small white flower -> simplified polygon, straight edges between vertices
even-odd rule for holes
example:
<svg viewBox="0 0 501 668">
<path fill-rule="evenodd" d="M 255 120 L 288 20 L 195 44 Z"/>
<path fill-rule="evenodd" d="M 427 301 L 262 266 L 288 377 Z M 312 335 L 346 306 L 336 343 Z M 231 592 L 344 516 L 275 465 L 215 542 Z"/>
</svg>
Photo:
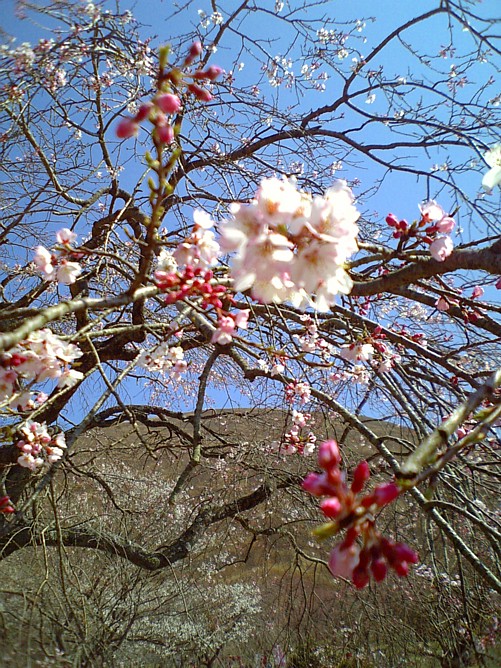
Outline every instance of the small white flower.
<svg viewBox="0 0 501 668">
<path fill-rule="evenodd" d="M 501 184 L 501 142 L 495 145 L 488 151 L 484 155 L 484 159 L 491 168 L 484 176 L 482 180 L 482 186 L 489 194 L 496 186 Z"/>
</svg>

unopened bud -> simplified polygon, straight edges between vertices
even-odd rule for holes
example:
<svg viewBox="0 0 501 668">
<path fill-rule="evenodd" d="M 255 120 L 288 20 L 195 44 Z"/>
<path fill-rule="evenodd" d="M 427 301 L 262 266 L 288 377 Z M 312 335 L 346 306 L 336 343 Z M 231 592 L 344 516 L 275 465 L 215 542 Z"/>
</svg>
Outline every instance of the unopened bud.
<svg viewBox="0 0 501 668">
<path fill-rule="evenodd" d="M 338 444 L 333 438 L 320 444 L 318 452 L 318 463 L 320 467 L 325 469 L 340 463 L 341 459 Z"/>
<path fill-rule="evenodd" d="M 119 123 L 116 128 L 116 136 L 120 139 L 126 139 L 131 137 L 136 136 L 139 129 L 139 125 L 134 119 L 130 118 L 123 118 Z"/>
<path fill-rule="evenodd" d="M 156 97 L 154 102 L 157 107 L 163 112 L 169 115 L 173 114 L 178 112 L 181 107 L 181 102 L 178 96 L 173 94 L 165 93 L 166 94 L 161 94 Z"/>
<path fill-rule="evenodd" d="M 320 507 L 325 516 L 332 519 L 338 516 L 341 510 L 341 504 L 338 498 L 334 497 L 329 498 L 324 500 L 320 503 Z"/>
<path fill-rule="evenodd" d="M 366 482 L 370 476 L 370 469 L 367 461 L 361 461 L 357 466 L 354 471 L 352 484 L 351 485 L 351 491 L 356 494 L 362 490 Z"/>
<path fill-rule="evenodd" d="M 193 83 L 188 85 L 188 90 L 200 101 L 205 102 L 209 102 L 212 100 L 212 96 L 209 91 Z"/>
<path fill-rule="evenodd" d="M 135 116 L 134 120 L 138 123 L 142 122 L 144 120 L 148 117 L 151 110 L 153 106 L 151 102 L 143 104 L 139 107 L 138 111 Z"/>
<path fill-rule="evenodd" d="M 165 125 L 156 128 L 156 134 L 159 142 L 168 145 L 174 142 L 174 131 L 171 125 Z"/>
<path fill-rule="evenodd" d="M 193 62 L 202 52 L 203 48 L 201 42 L 197 41 L 192 44 L 190 48 L 187 56 L 185 60 L 185 65 L 189 65 L 193 63 Z"/>
</svg>

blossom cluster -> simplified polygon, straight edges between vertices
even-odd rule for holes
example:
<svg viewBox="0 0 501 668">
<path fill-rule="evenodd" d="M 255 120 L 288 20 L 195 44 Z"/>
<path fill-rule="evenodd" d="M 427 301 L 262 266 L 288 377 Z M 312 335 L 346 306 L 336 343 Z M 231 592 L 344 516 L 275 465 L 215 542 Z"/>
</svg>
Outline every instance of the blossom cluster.
<svg viewBox="0 0 501 668">
<path fill-rule="evenodd" d="M 284 434 L 281 441 L 273 441 L 271 444 L 271 450 L 281 452 L 288 455 L 297 453 L 306 456 L 313 454 L 315 450 L 316 437 L 314 433 L 310 431 L 306 433 L 303 431 L 312 417 L 310 413 L 304 413 L 293 409 L 292 414 L 292 425 L 288 431 Z"/>
<path fill-rule="evenodd" d="M 208 102 L 213 98 L 208 89 L 201 86 L 200 83 L 213 83 L 223 71 L 219 66 L 213 65 L 203 70 L 198 69 L 193 72 L 185 71 L 202 52 L 202 46 L 200 42 L 194 42 L 191 47 L 188 54 L 183 63 L 182 68 L 175 67 L 165 71 L 162 67 L 158 79 L 158 91 L 152 100 L 141 105 L 134 116 L 122 118 L 116 128 L 117 138 L 124 139 L 138 135 L 141 123 L 147 120 L 153 124 L 153 138 L 159 145 L 169 145 L 174 142 L 175 134 L 171 118 L 181 110 L 182 104 L 180 97 L 172 91 L 172 84 L 178 89 L 184 86 L 187 92 L 201 102 Z"/>
<path fill-rule="evenodd" d="M 302 352 L 318 354 L 324 362 L 328 362 L 333 351 L 333 346 L 324 339 L 318 335 L 318 327 L 314 320 L 307 313 L 300 317 L 304 321 L 305 329 L 306 331 L 301 335 L 295 335 L 294 337 L 298 345 Z"/>
<path fill-rule="evenodd" d="M 175 380 L 179 380 L 181 376 L 187 369 L 187 363 L 184 357 L 184 352 L 182 346 L 171 346 L 166 342 L 162 342 L 152 350 L 141 352 L 138 359 L 138 366 L 148 370 L 162 373 L 166 373 L 172 376 Z"/>
<path fill-rule="evenodd" d="M 49 379 L 57 379 L 59 388 L 71 387 L 83 378 L 83 374 L 68 366 L 84 354 L 77 346 L 63 340 L 48 329 L 43 329 L 32 333 L 24 340 L 0 356 L 0 401 L 10 401 L 11 406 L 24 410 L 31 410 L 35 405 L 30 390 L 24 388 L 23 381 L 42 382 Z M 40 404 L 46 399 L 46 395 L 40 393 L 35 401 Z"/>
<path fill-rule="evenodd" d="M 63 228 L 56 233 L 56 239 L 59 246 L 56 252 L 51 252 L 41 245 L 36 248 L 35 252 L 34 263 L 36 268 L 46 281 L 57 281 L 66 285 L 73 284 L 82 271 L 80 264 L 74 260 L 81 259 L 82 254 L 75 251 L 71 246 L 78 236 L 67 228 Z"/>
<path fill-rule="evenodd" d="M 49 432 L 46 423 L 40 423 L 30 420 L 26 420 L 20 431 L 23 438 L 16 443 L 16 447 L 23 453 L 18 457 L 17 461 L 19 465 L 34 472 L 46 463 L 52 464 L 60 460 L 63 455 L 66 448 L 65 436 L 62 432 L 52 435 Z"/>
<path fill-rule="evenodd" d="M 420 220 L 410 224 L 404 219 L 400 220 L 391 212 L 386 218 L 386 222 L 393 230 L 393 237 L 400 240 L 401 247 L 411 239 L 415 239 L 420 243 L 424 243 L 428 245 L 432 257 L 436 260 L 442 262 L 452 253 L 454 247 L 452 239 L 449 235 L 455 227 L 455 222 L 435 200 L 429 200 L 419 205 L 421 216 Z"/>
<path fill-rule="evenodd" d="M 167 292 L 166 303 L 174 303 L 186 298 L 200 299 L 202 308 L 214 307 L 218 318 L 217 326 L 210 342 L 225 345 L 230 343 L 237 328 L 246 329 L 250 312 L 247 308 L 231 314 L 223 308 L 222 298 L 226 293 L 226 288 L 215 281 L 211 267 L 216 264 L 220 249 L 211 229 L 214 223 L 205 212 L 198 210 L 194 212 L 194 226 L 191 235 L 179 244 L 172 254 L 164 248 L 159 257 L 158 267 L 154 274 L 155 281 L 160 289 Z"/>
<path fill-rule="evenodd" d="M 376 530 L 374 516 L 380 509 L 398 498 L 400 491 L 399 487 L 392 482 L 377 486 L 371 493 L 361 494 L 370 476 L 370 470 L 367 461 L 360 462 L 354 470 L 351 485 L 347 484 L 345 474 L 340 470 L 341 457 L 337 441 L 329 440 L 321 444 L 318 451 L 318 463 L 324 473 L 310 473 L 304 480 L 302 485 L 305 490 L 316 497 L 325 497 L 320 504 L 321 510 L 331 521 L 314 531 L 319 538 L 326 538 L 337 534 L 343 530 L 347 530 L 345 539 L 333 548 L 330 556 L 329 568 L 333 576 L 351 579 L 357 588 L 363 588 L 368 584 L 371 572 L 376 582 L 385 579 L 389 565 L 400 577 L 408 574 L 409 566 L 418 562 L 418 555 L 405 544 L 395 543 L 384 537 Z"/>
<path fill-rule="evenodd" d="M 401 356 L 390 347 L 384 339 L 386 338 L 380 326 L 374 329 L 372 335 L 362 338 L 352 343 L 342 345 L 339 352 L 339 356 L 344 360 L 350 362 L 370 362 L 373 367 L 380 373 L 384 373 L 390 371 L 393 366 L 401 360 Z"/>
<path fill-rule="evenodd" d="M 353 203 L 354 199 L 351 190 L 344 181 L 338 181 L 322 196 L 312 196 L 297 189 L 294 180 L 271 178 L 263 179 L 253 201 L 249 205 L 233 204 L 231 210 L 233 217 L 221 226 L 221 245 L 225 251 L 236 251 L 231 270 L 237 292 L 250 290 L 253 298 L 265 303 L 290 301 L 298 308 L 310 306 L 320 311 L 328 311 L 338 293 L 349 294 L 353 284 L 344 267 L 347 260 L 357 249 L 356 239 L 358 232 L 356 222 L 360 215 Z"/>
</svg>

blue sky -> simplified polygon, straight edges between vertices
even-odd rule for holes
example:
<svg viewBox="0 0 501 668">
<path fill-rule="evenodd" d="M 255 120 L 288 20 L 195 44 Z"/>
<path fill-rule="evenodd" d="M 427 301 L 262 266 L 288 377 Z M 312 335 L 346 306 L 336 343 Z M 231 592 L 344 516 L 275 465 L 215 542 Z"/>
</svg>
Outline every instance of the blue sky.
<svg viewBox="0 0 501 668">
<path fill-rule="evenodd" d="M 343 1 L 333 0 L 320 7 L 327 18 L 326 28 L 332 27 L 331 21 L 346 23 L 346 31 L 354 26 L 356 19 L 366 24 L 347 42 L 364 56 L 397 26 L 415 16 L 416 12 L 423 13 L 438 6 L 438 1 L 424 0 L 418 3 L 381 0 L 376 3 L 363 0 Z M 375 211 L 381 219 L 390 211 L 408 219 L 418 215 L 417 202 L 436 192 L 427 190 L 426 179 L 419 181 L 394 173 L 384 183 L 377 195 L 367 205 L 369 214 Z M 122 0 L 119 7 L 122 11 L 131 8 L 140 22 L 146 24 L 142 36 L 158 35 L 152 45 L 162 45 L 177 28 L 177 19 L 169 19 L 175 3 L 169 1 L 137 2 Z M 236 56 L 237 41 L 234 37 L 227 48 L 220 48 L 211 60 L 228 70 L 234 69 L 237 85 L 250 86 L 262 76 L 261 66 L 246 55 Z M 436 56 L 441 49 L 449 45 L 450 38 L 444 17 L 439 17 L 431 24 L 422 24 L 410 30 L 407 36 L 423 55 Z M 42 25 L 16 19 L 14 14 L 15 0 L 0 0 L 2 12 L 2 27 L 8 33 L 16 37 L 17 43 L 26 41 L 34 43 L 45 34 Z M 272 19 L 264 23 L 262 16 L 257 14 L 245 24 L 250 34 L 254 31 L 261 36 L 277 40 L 271 47 L 276 55 L 286 53 L 290 45 L 289 33 L 283 28 L 283 24 Z M 266 81 L 261 87 L 266 95 L 278 94 L 282 104 L 297 104 L 300 109 L 309 109 L 327 103 L 337 91 L 337 82 L 330 80 L 324 93 L 310 92 L 299 101 L 290 92 L 273 89 Z M 399 45 L 392 45 L 382 51 L 371 67 L 382 66 L 387 77 L 407 76 L 410 64 L 403 56 L 405 52 Z M 336 175 L 349 180 L 360 178 L 364 187 L 382 175 L 381 169 L 366 161 L 357 167 L 347 166 Z M 453 38 L 457 56 L 439 62 L 445 74 L 453 62 L 460 62 L 461 53 L 472 49 L 471 35 L 456 28 Z M 211 3 L 205 0 L 191 4 L 185 15 L 187 23 L 180 25 L 184 33 L 189 30 L 189 25 L 198 26 L 202 35 L 207 33 L 200 25 L 199 9 L 211 14 Z M 481 176 L 476 172 L 459 176 L 471 198 L 479 194 Z M 487 0 L 472 8 L 481 16 L 493 16 L 499 13 L 497 0 Z M 427 171 L 434 163 L 441 164 L 450 157 L 443 151 L 438 151 L 425 157 L 421 167 Z M 476 85 L 487 81 L 493 72 L 490 62 L 475 67 Z M 233 0 L 217 3 L 224 17 L 237 5 Z M 378 94 L 368 110 L 373 112 L 383 108 Z M 263 0 L 258 6 L 272 11 L 275 4 L 274 0 Z M 484 96 L 486 100 L 500 91 L 493 85 L 487 88 Z M 224 404 L 228 400 L 225 392 L 216 392 L 213 397 Z M 130 389 L 135 398 L 140 398 L 141 391 L 130 382 Z M 104 2 L 104 7 L 116 8 L 116 2 Z M 417 75 L 419 66 L 414 60 L 412 74 Z M 445 208 L 452 203 L 439 199 Z M 359 106 L 364 109 L 365 93 Z M 377 128 L 370 139 L 377 139 Z M 472 149 L 471 158 L 477 157 Z M 350 57 L 345 64 L 348 70 Z M 299 5 L 292 0 L 291 6 Z M 212 33 L 207 34 L 207 43 Z"/>
</svg>

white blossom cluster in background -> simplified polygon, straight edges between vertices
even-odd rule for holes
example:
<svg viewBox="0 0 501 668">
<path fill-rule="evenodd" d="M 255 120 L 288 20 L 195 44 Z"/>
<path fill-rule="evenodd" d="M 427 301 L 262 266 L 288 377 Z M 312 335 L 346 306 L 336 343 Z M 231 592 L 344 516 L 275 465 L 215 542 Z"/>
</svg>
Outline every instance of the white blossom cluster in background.
<svg viewBox="0 0 501 668">
<path fill-rule="evenodd" d="M 175 380 L 179 380 L 181 376 L 187 369 L 187 363 L 184 357 L 184 352 L 182 346 L 170 346 L 167 342 L 163 342 L 152 350 L 141 352 L 137 361 L 138 366 L 154 372 L 158 372 L 171 375 Z"/>
<path fill-rule="evenodd" d="M 309 306 L 319 311 L 328 311 L 338 293 L 349 294 L 353 284 L 344 267 L 347 260 L 357 249 L 356 238 L 359 230 L 356 224 L 360 214 L 353 204 L 354 198 L 345 181 L 338 181 L 322 196 L 314 196 L 298 190 L 293 180 L 270 178 L 262 181 L 254 199 L 249 205 L 233 204 L 231 208 L 233 218 L 221 226 L 221 247 L 227 251 L 237 251 L 230 267 L 237 291 L 251 290 L 252 297 L 264 303 L 289 301 L 298 308 Z"/>
<path fill-rule="evenodd" d="M 63 340 L 48 329 L 43 329 L 32 333 L 24 340 L 1 355 L 0 360 L 0 401 L 9 401 L 11 406 L 23 410 L 29 410 L 34 408 L 33 393 L 30 389 L 23 389 L 23 382 L 42 382 L 48 380 L 57 380 L 58 388 L 71 387 L 83 379 L 83 374 L 79 371 L 68 367 L 83 354 L 77 346 Z M 35 403 L 41 403 L 46 399 L 46 395 L 39 394 Z"/>
</svg>

